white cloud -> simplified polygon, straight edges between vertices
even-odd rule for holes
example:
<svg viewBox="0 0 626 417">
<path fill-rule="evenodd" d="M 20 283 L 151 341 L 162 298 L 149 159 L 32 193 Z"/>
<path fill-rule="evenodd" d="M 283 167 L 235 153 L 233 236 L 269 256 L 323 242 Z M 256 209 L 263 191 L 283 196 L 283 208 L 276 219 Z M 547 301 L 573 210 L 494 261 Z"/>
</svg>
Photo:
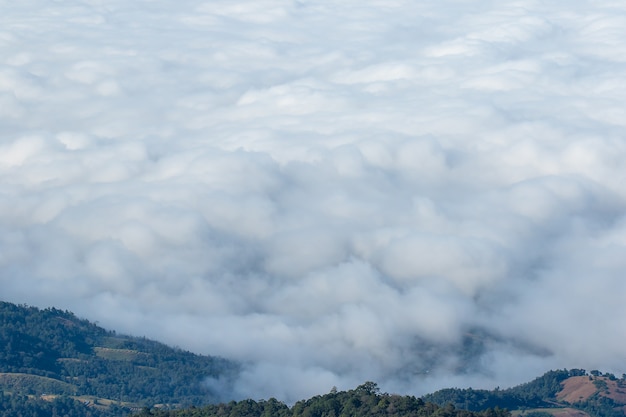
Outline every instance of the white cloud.
<svg viewBox="0 0 626 417">
<path fill-rule="evenodd" d="M 0 274 L 3 300 L 70 309 L 115 330 L 152 337 L 202 353 L 224 355 L 248 364 L 232 395 L 259 397 L 273 395 L 288 401 L 376 379 L 383 389 L 420 394 L 445 385 L 502 386 L 524 381 L 550 367 L 589 367 L 622 373 L 625 306 L 621 297 L 625 227 L 624 64 L 626 6 L 613 1 L 541 2 L 530 0 L 483 3 L 452 1 L 427 2 L 227 1 L 132 2 L 79 0 L 70 4 L 31 0 L 0 7 Z"/>
</svg>

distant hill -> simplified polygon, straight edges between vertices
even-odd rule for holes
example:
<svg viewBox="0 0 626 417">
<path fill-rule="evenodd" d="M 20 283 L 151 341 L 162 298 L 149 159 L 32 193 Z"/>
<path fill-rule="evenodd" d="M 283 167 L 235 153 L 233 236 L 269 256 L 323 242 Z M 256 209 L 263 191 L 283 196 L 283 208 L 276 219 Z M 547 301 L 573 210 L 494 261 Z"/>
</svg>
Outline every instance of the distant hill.
<svg viewBox="0 0 626 417">
<path fill-rule="evenodd" d="M 431 401 L 440 405 L 452 404 L 456 407 L 469 410 L 480 410 L 490 407 L 498 407 L 512 410 L 516 416 L 545 417 L 555 416 L 559 417 L 588 415 L 594 417 L 622 417 L 626 415 L 626 374 L 620 379 L 611 374 L 603 374 L 596 370 L 590 372 L 580 369 L 550 371 L 528 383 L 504 390 L 479 390 L 454 388 L 441 390 L 423 397 L 424 401 Z"/>
<path fill-rule="evenodd" d="M 375 383 L 369 381 L 353 390 L 338 392 L 334 390 L 327 394 L 300 401 L 290 407 L 274 399 L 258 401 L 248 400 L 182 410 L 144 410 L 136 417 L 349 417 L 602 417 L 624 416 L 626 400 L 626 375 L 619 380 L 613 375 L 592 371 L 589 375 L 584 369 L 550 371 L 528 383 L 504 390 L 444 389 L 420 398 L 380 393 Z"/>
<path fill-rule="evenodd" d="M 222 358 L 197 355 L 147 339 L 120 335 L 102 328 L 69 312 L 53 308 L 43 309 L 0 302 L 0 416 L 10 416 L 11 409 L 26 406 L 44 409 L 41 415 L 71 415 L 71 412 L 58 412 L 79 405 L 79 415 L 119 415 L 145 407 L 182 407 L 207 404 L 221 399 L 203 382 L 210 376 L 226 381 L 237 372 L 237 365 Z"/>
<path fill-rule="evenodd" d="M 442 406 L 422 400 L 413 396 L 404 396 L 380 393 L 376 384 L 372 382 L 367 382 L 352 390 L 339 392 L 333 389 L 330 393 L 297 402 L 291 407 L 272 398 L 268 400 L 255 401 L 250 399 L 237 402 L 233 401 L 227 404 L 210 405 L 205 407 L 180 410 L 144 410 L 136 417 L 505 417 L 509 416 L 508 411 L 498 408 L 479 411 L 469 411 L 458 409 L 450 405 Z"/>
</svg>

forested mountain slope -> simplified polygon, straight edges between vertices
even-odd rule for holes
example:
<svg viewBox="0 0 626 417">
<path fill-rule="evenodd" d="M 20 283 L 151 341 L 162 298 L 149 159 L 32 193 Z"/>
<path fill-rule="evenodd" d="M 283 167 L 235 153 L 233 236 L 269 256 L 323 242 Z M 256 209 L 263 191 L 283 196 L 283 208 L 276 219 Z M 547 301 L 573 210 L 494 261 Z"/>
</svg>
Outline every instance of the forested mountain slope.
<svg viewBox="0 0 626 417">
<path fill-rule="evenodd" d="M 621 417 L 626 415 L 626 374 L 620 379 L 609 373 L 603 374 L 596 370 L 590 372 L 580 369 L 564 370 L 550 371 L 530 382 L 509 389 L 485 390 L 463 389 L 454 388 L 441 390 L 423 397 L 424 400 L 440 404 L 452 404 L 456 407 L 471 410 L 480 410 L 490 407 L 499 407 L 511 410 L 518 410 L 520 414 L 532 412 L 536 413 L 540 411 L 544 415 L 559 415 L 563 409 L 570 408 L 582 411 L 594 417 Z"/>
<path fill-rule="evenodd" d="M 198 355 L 143 338 L 124 336 L 106 330 L 86 320 L 79 319 L 72 313 L 52 308 L 42 310 L 0 301 L 0 406 L 5 408 L 3 415 L 8 415 L 6 411 L 11 403 L 22 403 L 35 398 L 46 401 L 47 407 L 62 396 L 78 399 L 92 410 L 111 411 L 113 406 L 115 416 L 125 409 L 162 404 L 173 407 L 205 404 L 220 400 L 204 383 L 206 378 L 222 376 L 221 380 L 228 380 L 228 376 L 236 374 L 236 365 L 224 359 Z"/>
<path fill-rule="evenodd" d="M 291 407 L 274 399 L 258 401 L 250 400 L 183 410 L 143 410 L 137 417 L 153 416 L 158 417 L 410 417 L 505 417 L 509 415 L 508 411 L 496 408 L 480 411 L 469 411 L 458 409 L 450 405 L 442 406 L 427 402 L 413 396 L 403 396 L 380 393 L 376 384 L 371 382 L 367 382 L 353 390 L 337 392 L 334 388 L 330 393 L 297 402 Z"/>
<path fill-rule="evenodd" d="M 258 401 L 249 400 L 182 410 L 143 410 L 138 417 L 307 417 L 496 417 L 613 417 L 625 415 L 626 393 L 626 375 L 619 379 L 611 374 L 602 374 L 598 371 L 592 371 L 589 375 L 584 369 L 550 371 L 528 383 L 504 390 L 444 389 L 420 398 L 380 393 L 375 383 L 369 382 L 349 391 L 341 392 L 332 391 L 328 394 L 301 401 L 290 407 L 274 399 Z"/>
</svg>

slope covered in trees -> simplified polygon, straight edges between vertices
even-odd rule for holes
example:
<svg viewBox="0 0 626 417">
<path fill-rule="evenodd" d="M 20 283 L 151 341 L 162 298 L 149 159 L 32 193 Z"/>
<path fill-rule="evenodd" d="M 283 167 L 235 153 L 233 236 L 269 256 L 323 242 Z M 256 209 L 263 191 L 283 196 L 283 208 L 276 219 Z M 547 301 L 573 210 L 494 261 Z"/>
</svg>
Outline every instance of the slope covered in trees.
<svg viewBox="0 0 626 417">
<path fill-rule="evenodd" d="M 582 369 L 563 370 L 550 371 L 530 382 L 509 389 L 483 390 L 450 388 L 441 390 L 423 397 L 427 401 L 431 401 L 439 405 L 452 404 L 456 407 L 469 410 L 482 410 L 489 407 L 497 407 L 522 411 L 536 409 L 541 409 L 542 414 L 558 414 L 561 409 L 568 407 L 583 411 L 594 417 L 621 417 L 626 415 L 626 374 L 620 380 L 611 374 L 603 374 L 595 370 L 590 373 Z M 572 393 L 566 392 L 567 387 Z"/>
<path fill-rule="evenodd" d="M 123 415 L 125 412 L 123 408 L 116 406 L 111 407 L 104 410 L 96 407 L 88 407 L 83 403 L 66 396 L 57 397 L 51 400 L 45 400 L 41 398 L 35 398 L 31 396 L 14 394 L 10 395 L 0 392 L 0 415 L 3 417 L 72 417 L 106 417 L 114 415 Z"/>
<path fill-rule="evenodd" d="M 332 391 L 328 394 L 301 401 L 290 407 L 274 399 L 259 401 L 247 400 L 184 410 L 143 410 L 138 417 L 304 417 L 406 417 L 503 417 L 512 415 L 516 417 L 572 417 L 576 416 L 607 417 L 624 417 L 626 392 L 621 387 L 626 388 L 626 375 L 619 379 L 610 374 L 600 374 L 597 370 L 588 375 L 584 369 L 550 371 L 530 382 L 505 390 L 444 389 L 420 398 L 380 393 L 375 383 L 369 382 L 349 391 L 343 392 Z M 576 395 L 576 401 L 564 401 L 564 395 Z M 583 397 L 578 394 L 582 388 L 587 394 Z M 582 384 L 595 387 L 591 392 Z"/>
<path fill-rule="evenodd" d="M 274 399 L 263 401 L 247 400 L 184 410 L 167 411 L 163 410 L 143 410 L 137 417 L 146 417 L 150 416 L 161 417 L 505 417 L 510 414 L 505 410 L 499 409 L 492 409 L 475 412 L 458 409 L 451 405 L 441 406 L 427 402 L 413 396 L 403 396 L 380 393 L 375 383 L 367 382 L 353 390 L 338 392 L 334 390 L 327 394 L 300 401 L 289 407 Z"/>
<path fill-rule="evenodd" d="M 205 404 L 220 400 L 203 381 L 208 377 L 222 376 L 221 380 L 228 380 L 228 376 L 236 373 L 236 365 L 224 359 L 198 355 L 143 338 L 121 336 L 75 316 L 71 313 L 52 308 L 41 310 L 36 308 L 0 302 L 0 392 L 5 409 L 12 403 L 18 403 L 29 398 L 40 398 L 45 393 L 49 405 L 64 397 L 79 399 L 81 403 L 90 405 L 92 409 L 111 410 L 111 403 L 126 408 L 164 404 L 174 406 L 185 406 Z"/>
</svg>

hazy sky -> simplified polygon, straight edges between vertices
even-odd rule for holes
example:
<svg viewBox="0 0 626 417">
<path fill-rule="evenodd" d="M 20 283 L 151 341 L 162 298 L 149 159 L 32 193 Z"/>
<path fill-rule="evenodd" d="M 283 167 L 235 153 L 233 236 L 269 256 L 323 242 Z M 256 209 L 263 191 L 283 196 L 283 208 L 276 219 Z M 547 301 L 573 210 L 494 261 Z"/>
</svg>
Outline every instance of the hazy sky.
<svg viewBox="0 0 626 417">
<path fill-rule="evenodd" d="M 69 309 L 108 328 L 246 362 L 245 370 L 233 386 L 233 396 L 274 397 L 288 401 L 376 380 L 384 391 L 420 394 L 445 386 L 502 387 L 526 381 L 550 369 L 577 367 L 622 373 L 626 362 L 626 167 L 626 4 L 622 1 L 288 0 L 0 0 L 0 298 L 12 302 Z"/>
</svg>

